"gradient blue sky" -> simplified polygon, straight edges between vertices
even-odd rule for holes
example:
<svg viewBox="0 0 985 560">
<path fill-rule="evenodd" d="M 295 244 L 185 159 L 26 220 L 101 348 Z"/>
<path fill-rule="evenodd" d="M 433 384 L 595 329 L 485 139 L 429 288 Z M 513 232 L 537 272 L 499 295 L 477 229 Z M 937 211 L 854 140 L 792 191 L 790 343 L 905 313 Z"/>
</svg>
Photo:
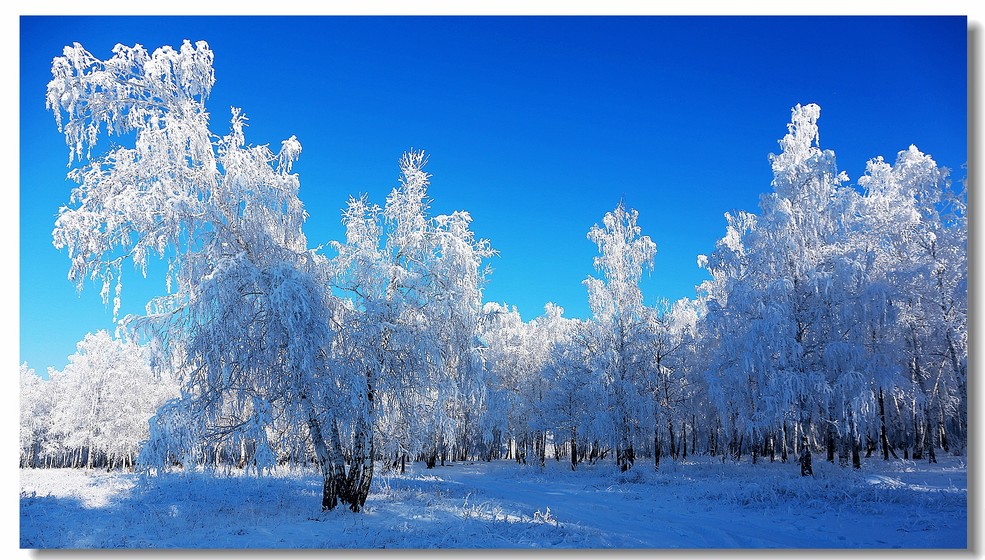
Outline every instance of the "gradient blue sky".
<svg viewBox="0 0 985 560">
<path fill-rule="evenodd" d="M 57 208 L 68 202 L 67 148 L 43 102 L 51 61 L 68 43 L 79 42 L 99 58 L 108 58 L 114 43 L 179 46 L 183 39 L 207 40 L 215 54 L 216 85 L 208 102 L 214 133 L 225 134 L 231 105 L 241 107 L 249 118 L 248 142 L 275 145 L 293 134 L 301 140 L 301 196 L 311 217 L 305 230 L 312 246 L 343 237 L 339 214 L 350 194 L 366 193 L 379 204 L 397 183 L 399 154 L 412 147 L 430 152 L 432 213 L 466 210 L 473 214 L 473 230 L 500 251 L 484 299 L 516 305 L 527 321 L 539 315 L 548 300 L 563 306 L 568 317 L 589 316 L 584 278 L 593 273 L 595 249 L 586 232 L 622 199 L 640 212 L 639 225 L 658 245 L 654 272 L 643 282 L 646 302 L 692 296 L 705 275 L 696 265 L 696 255 L 710 252 L 724 232 L 724 211 L 757 210 L 758 196 L 770 190 L 769 152 L 776 152 L 794 104 L 814 102 L 821 106 L 820 142 L 837 153 L 840 167 L 857 181 L 868 159 L 881 154 L 889 160 L 912 143 L 962 178 L 967 157 L 967 21 L 960 17 L 305 17 L 21 17 L 20 22 L 20 357 L 41 374 L 50 366 L 61 370 L 85 332 L 113 328 L 111 307 L 101 304 L 98 286 L 89 284 L 80 296 L 66 277 L 70 260 L 50 243 Z M 146 299 L 165 290 L 159 265 L 146 281 L 133 271 L 124 278 L 122 314 L 141 312 Z"/>
</svg>

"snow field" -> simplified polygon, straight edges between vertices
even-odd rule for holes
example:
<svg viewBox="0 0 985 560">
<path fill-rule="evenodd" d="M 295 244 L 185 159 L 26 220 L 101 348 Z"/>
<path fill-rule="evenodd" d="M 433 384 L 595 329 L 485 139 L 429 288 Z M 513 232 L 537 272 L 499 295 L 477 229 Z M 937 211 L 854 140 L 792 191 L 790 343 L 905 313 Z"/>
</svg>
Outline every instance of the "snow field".
<svg viewBox="0 0 985 560">
<path fill-rule="evenodd" d="M 343 509 L 320 512 L 320 478 L 314 473 L 283 470 L 262 478 L 246 475 L 216 476 L 200 472 L 154 476 L 61 469 L 21 471 L 21 548 L 714 548 L 966 548 L 967 538 L 967 468 L 962 457 L 942 457 L 936 466 L 922 462 L 866 460 L 860 473 L 821 461 L 815 463 L 815 478 L 801 478 L 795 463 L 722 463 L 720 459 L 703 457 L 681 463 L 663 461 L 659 473 L 643 462 L 621 475 L 610 462 L 581 466 L 573 473 L 565 462 L 548 461 L 544 469 L 503 461 L 488 463 L 459 463 L 430 470 L 413 463 L 406 474 L 378 473 L 364 511 L 357 515 Z"/>
</svg>

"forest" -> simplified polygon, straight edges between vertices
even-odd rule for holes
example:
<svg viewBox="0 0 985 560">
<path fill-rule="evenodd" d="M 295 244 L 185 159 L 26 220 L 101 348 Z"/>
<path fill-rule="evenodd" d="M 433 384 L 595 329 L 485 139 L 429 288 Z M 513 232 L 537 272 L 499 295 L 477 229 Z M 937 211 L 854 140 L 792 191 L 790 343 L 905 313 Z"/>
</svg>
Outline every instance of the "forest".
<svg viewBox="0 0 985 560">
<path fill-rule="evenodd" d="M 613 470 L 662 469 L 696 455 L 738 462 L 788 462 L 794 476 L 812 475 L 811 458 L 858 470 L 864 456 L 936 462 L 939 454 L 965 455 L 968 442 L 967 185 L 914 146 L 904 147 L 891 162 L 875 156 L 854 184 L 837 166 L 834 151 L 819 146 L 819 105 L 795 105 L 756 211 L 725 212 L 722 238 L 696 261 L 708 274 L 692 298 L 646 305 L 639 281 L 653 271 L 657 245 L 638 225 L 638 212 L 617 200 L 585 234 L 598 248 L 594 275 L 584 280 L 591 318 L 569 318 L 551 302 L 539 317 L 524 320 L 513 306 L 483 300 L 496 241 L 477 237 L 467 210 L 432 216 L 426 153 L 410 149 L 398 159 L 399 182 L 378 202 L 365 195 L 349 197 L 341 216 L 346 238 L 313 248 L 302 230 L 308 216 L 298 195 L 301 177 L 291 169 L 303 150 L 294 136 L 275 148 L 246 142 L 246 114 L 234 107 L 226 134 L 212 132 L 206 102 L 216 79 L 209 44 L 185 42 L 179 49 L 119 46 L 103 61 L 75 43 L 54 59 L 45 102 L 66 142 L 74 188 L 54 222 L 53 244 L 69 256 L 69 278 L 80 289 L 95 280 L 103 301 L 119 310 L 124 266 L 144 270 L 152 258 L 167 263 L 167 293 L 147 302 L 146 314 L 121 317 L 118 331 L 87 334 L 65 368 L 41 377 L 25 363 L 20 370 L 20 467 L 61 467 L 266 473 L 286 464 L 311 469 L 321 475 L 321 508 L 363 509 L 375 474 L 402 471 L 414 461 L 429 469 L 447 462 L 509 460 L 532 466 L 561 460 L 574 471 L 586 464 L 609 464 Z"/>
</svg>

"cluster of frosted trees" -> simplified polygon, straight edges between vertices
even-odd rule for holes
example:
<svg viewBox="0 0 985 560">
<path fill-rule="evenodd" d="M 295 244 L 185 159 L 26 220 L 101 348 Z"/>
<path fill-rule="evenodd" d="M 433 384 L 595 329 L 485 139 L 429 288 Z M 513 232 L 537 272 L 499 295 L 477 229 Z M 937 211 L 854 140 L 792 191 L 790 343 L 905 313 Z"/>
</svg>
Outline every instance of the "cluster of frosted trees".
<svg viewBox="0 0 985 560">
<path fill-rule="evenodd" d="M 861 455 L 936 460 L 936 451 L 962 452 L 967 440 L 967 193 L 954 189 L 945 171 L 914 147 L 900 152 L 894 164 L 873 158 L 855 188 L 836 167 L 834 153 L 818 147 L 818 106 L 796 106 L 779 154 L 772 156 L 774 191 L 761 197 L 759 213 L 726 214 L 726 233 L 711 255 L 697 258 L 710 275 L 695 299 L 646 307 L 638 286 L 641 275 L 652 264 L 656 247 L 636 226 L 636 213 L 620 205 L 588 233 L 600 250 L 595 262 L 601 277 L 586 280 L 593 317 L 587 321 L 562 319 L 558 308 L 549 305 L 543 318 L 524 324 L 515 313 L 491 304 L 486 309 L 496 316 L 486 365 L 508 402 L 493 424 L 510 436 L 521 461 L 531 452 L 543 463 L 548 440 L 556 454 L 570 454 L 571 464 L 609 454 L 624 471 L 642 454 L 659 466 L 660 457 L 705 453 L 724 457 L 779 460 L 801 455 L 802 446 L 825 451 L 827 460 L 860 467 Z"/>
<path fill-rule="evenodd" d="M 180 381 L 181 393 L 156 410 L 137 463 L 149 469 L 237 466 L 260 470 L 284 463 L 317 467 L 323 478 L 322 507 L 362 508 L 376 468 L 399 469 L 415 459 L 430 467 L 450 460 L 508 458 L 523 462 L 606 460 L 626 471 L 646 456 L 654 462 L 700 453 L 729 457 L 798 454 L 803 444 L 843 458 L 873 451 L 917 457 L 940 448 L 960 451 L 966 439 L 966 225 L 964 192 L 953 192 L 945 172 L 913 147 L 891 165 L 874 159 L 856 189 L 835 169 L 833 153 L 817 148 L 817 106 L 797 107 L 774 164 L 773 193 L 763 197 L 759 214 L 727 215 L 727 233 L 710 256 L 698 260 L 711 273 L 696 299 L 646 306 L 638 283 L 652 269 L 657 245 L 639 230 L 636 212 L 620 203 L 587 233 L 600 252 L 594 262 L 599 275 L 585 281 L 593 317 L 569 320 L 551 303 L 541 317 L 526 322 L 510 307 L 481 301 L 492 246 L 473 234 L 468 212 L 431 216 L 424 153 L 411 151 L 400 159 L 400 180 L 380 206 L 365 196 L 351 197 L 342 217 L 347 236 L 324 251 L 310 249 L 301 228 L 307 216 L 298 197 L 299 177 L 290 170 L 302 148 L 293 136 L 276 151 L 245 142 L 245 115 L 233 108 L 228 135 L 212 134 L 205 102 L 215 79 L 208 45 L 186 43 L 178 50 L 118 46 L 109 60 L 99 60 L 76 44 L 54 60 L 47 99 L 77 165 L 69 175 L 79 184 L 56 220 L 55 244 L 71 257 L 70 280 L 102 282 L 104 302 L 121 298 L 120 272 L 128 259 L 140 270 L 152 256 L 168 263 L 168 294 L 149 302 L 146 315 L 121 320 L 124 331 L 154 341 L 155 367 Z M 133 146 L 93 151 L 100 136 L 132 133 Z"/>
<path fill-rule="evenodd" d="M 132 468 L 141 444 L 149 436 L 148 421 L 162 404 L 179 393 L 177 385 L 168 375 L 151 368 L 147 348 L 131 342 L 113 339 L 105 330 L 86 335 L 78 344 L 76 353 L 69 357 L 69 364 L 61 371 L 49 369 L 47 379 L 43 379 L 25 364 L 21 365 L 20 376 L 21 427 L 20 434 L 20 467 L 43 467 Z"/>
<path fill-rule="evenodd" d="M 858 468 L 860 447 L 868 454 L 878 445 L 884 458 L 898 453 L 935 460 L 935 449 L 963 448 L 967 433 L 967 199 L 964 189 L 954 190 L 945 171 L 913 146 L 900 152 L 892 165 L 879 158 L 870 160 L 858 189 L 847 184 L 847 177 L 837 170 L 833 151 L 818 148 L 818 106 L 796 107 L 779 155 L 772 156 L 773 192 L 761 198 L 759 214 L 727 215 L 728 231 L 710 257 L 700 259 L 713 278 L 702 285 L 706 310 L 701 321 L 700 346 L 708 359 L 704 367 L 709 399 L 719 413 L 720 430 L 734 453 L 795 449 L 804 440 L 826 448 L 827 459 L 851 460 Z"/>
</svg>

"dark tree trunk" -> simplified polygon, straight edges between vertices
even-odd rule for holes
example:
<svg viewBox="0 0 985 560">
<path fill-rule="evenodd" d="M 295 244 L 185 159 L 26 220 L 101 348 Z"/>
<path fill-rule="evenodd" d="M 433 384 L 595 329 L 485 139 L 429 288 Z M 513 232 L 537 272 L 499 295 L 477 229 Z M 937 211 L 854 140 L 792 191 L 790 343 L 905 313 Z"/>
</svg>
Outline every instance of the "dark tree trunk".
<svg viewBox="0 0 985 560">
<path fill-rule="evenodd" d="M 931 429 L 929 414 L 925 414 L 926 418 L 926 424 L 925 431 L 926 435 L 924 439 L 929 463 L 937 463 L 937 460 L 935 450 L 936 444 L 935 446 L 932 427 Z"/>
<path fill-rule="evenodd" d="M 687 432 L 686 423 L 682 422 L 681 430 L 682 432 L 682 460 L 687 460 Z"/>
<path fill-rule="evenodd" d="M 630 444 L 616 451 L 616 460 L 621 472 L 627 472 L 633 465 L 635 458 L 634 447 Z"/>
<path fill-rule="evenodd" d="M 349 505 L 350 509 L 354 512 L 360 511 L 368 496 L 374 471 L 373 455 L 375 451 L 371 432 L 371 426 L 363 419 L 359 424 L 356 435 L 354 452 L 352 461 L 346 481 L 345 491 L 342 496 L 343 501 Z"/>
<path fill-rule="evenodd" d="M 800 464 L 801 468 L 801 476 L 813 476 L 811 452 L 809 446 L 807 438 L 805 436 L 802 441 L 801 448 Z"/>
<path fill-rule="evenodd" d="M 835 449 L 835 440 L 833 424 L 829 422 L 827 428 L 826 436 L 827 446 L 827 453 L 826 460 L 831 463 L 834 463 Z"/>
<path fill-rule="evenodd" d="M 661 449 L 659 437 L 657 430 L 654 435 L 654 459 L 655 469 L 659 469 L 661 454 Z"/>
<path fill-rule="evenodd" d="M 676 460 L 678 457 L 678 451 L 675 444 L 675 436 L 672 422 L 669 418 L 667 424 L 668 429 L 670 450 L 670 454 L 672 458 Z"/>
<path fill-rule="evenodd" d="M 880 421 L 880 438 L 882 446 L 884 462 L 889 460 L 890 447 L 887 434 L 885 415 L 885 406 L 883 390 L 880 386 L 878 401 Z M 895 456 L 895 452 L 893 452 L 894 458 Z"/>
<path fill-rule="evenodd" d="M 571 449 L 571 470 L 575 471 L 578 460 L 577 437 L 577 428 L 573 427 L 571 429 L 570 443 Z"/>
<path fill-rule="evenodd" d="M 691 448 L 692 450 L 692 454 L 697 453 L 697 441 L 696 432 L 697 434 L 696 425 L 696 416 L 692 414 L 692 422 L 691 426 L 692 442 Z"/>
<path fill-rule="evenodd" d="M 788 438 L 787 429 L 787 425 L 784 421 L 782 428 L 781 451 L 781 462 L 786 463 L 788 459 L 787 442 L 787 436 Z"/>
</svg>

